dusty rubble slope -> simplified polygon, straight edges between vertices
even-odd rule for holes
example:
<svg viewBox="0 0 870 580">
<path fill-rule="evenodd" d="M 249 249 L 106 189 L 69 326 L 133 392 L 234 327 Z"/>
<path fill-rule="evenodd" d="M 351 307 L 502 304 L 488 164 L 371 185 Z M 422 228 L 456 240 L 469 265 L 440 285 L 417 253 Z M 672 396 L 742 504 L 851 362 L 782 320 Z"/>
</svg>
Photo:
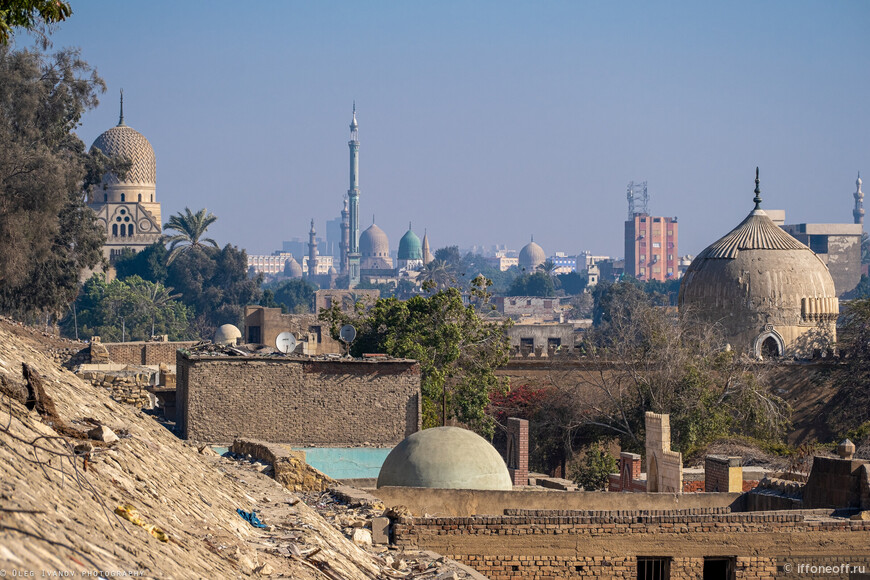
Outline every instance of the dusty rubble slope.
<svg viewBox="0 0 870 580">
<path fill-rule="evenodd" d="M 47 414 L 0 395 L 0 571 L 48 571 L 138 571 L 145 577 L 170 578 L 230 578 L 268 572 L 294 578 L 375 578 L 382 574 L 378 559 L 357 547 L 279 484 L 258 473 L 237 474 L 226 459 L 200 454 L 196 448 L 179 440 L 147 415 L 111 400 L 106 393 L 85 383 L 44 356 L 37 332 L 31 338 L 0 320 L 0 374 L 6 379 L 7 391 L 24 386 L 22 362 L 34 369 L 66 428 L 48 426 Z M 85 457 L 70 454 L 77 432 L 89 430 L 96 421 L 123 435 L 118 442 L 95 448 L 84 472 Z M 143 521 L 167 532 L 170 541 L 163 543 L 144 528 L 117 517 L 112 510 L 127 503 L 137 507 Z M 253 528 L 236 513 L 236 508 L 268 514 L 277 523 L 279 513 L 283 523 L 270 532 Z M 318 547 L 316 558 L 304 555 Z M 314 568 L 328 568 L 326 576 Z M 58 439 L 58 430 L 68 434 Z"/>
</svg>

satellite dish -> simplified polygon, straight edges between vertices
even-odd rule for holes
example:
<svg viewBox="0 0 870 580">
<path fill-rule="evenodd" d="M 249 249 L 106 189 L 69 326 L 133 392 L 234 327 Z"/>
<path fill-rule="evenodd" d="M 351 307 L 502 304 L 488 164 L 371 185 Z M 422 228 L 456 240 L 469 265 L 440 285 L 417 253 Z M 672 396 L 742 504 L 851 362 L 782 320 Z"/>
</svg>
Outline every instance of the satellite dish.
<svg viewBox="0 0 870 580">
<path fill-rule="evenodd" d="M 281 352 L 285 354 L 292 353 L 296 346 L 297 341 L 294 335 L 290 332 L 281 332 L 276 339 L 276 348 Z"/>
<path fill-rule="evenodd" d="M 356 330 L 353 326 L 348 324 L 343 326 L 340 330 L 339 335 L 340 340 L 344 342 L 349 344 L 355 339 L 356 335 Z"/>
</svg>

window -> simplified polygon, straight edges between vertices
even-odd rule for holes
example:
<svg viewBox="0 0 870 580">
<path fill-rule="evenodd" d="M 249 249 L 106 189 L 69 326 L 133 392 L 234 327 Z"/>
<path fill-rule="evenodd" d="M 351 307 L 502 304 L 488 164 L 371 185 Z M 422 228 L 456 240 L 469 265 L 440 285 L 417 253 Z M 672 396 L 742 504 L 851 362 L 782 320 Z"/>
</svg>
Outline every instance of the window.
<svg viewBox="0 0 870 580">
<path fill-rule="evenodd" d="M 646 273 L 646 269 L 643 267 L 641 267 L 640 270 L 640 274 L 643 275 Z"/>
<path fill-rule="evenodd" d="M 531 306 L 532 304 L 532 300 L 530 299 L 526 301 L 526 306 Z"/>
<path fill-rule="evenodd" d="M 661 268 L 659 266 L 655 266 L 653 269 L 653 273 L 659 273 L 661 272 Z"/>
<path fill-rule="evenodd" d="M 134 228 L 133 224 L 129 224 L 128 227 L 128 236 L 132 237 L 134 234 Z"/>
<path fill-rule="evenodd" d="M 142 194 L 140 194 L 142 193 L 138 194 L 138 201 L 141 202 L 142 200 Z"/>
<path fill-rule="evenodd" d="M 108 200 L 108 194 L 106 193 L 104 193 L 104 202 L 107 202 Z"/>
<path fill-rule="evenodd" d="M 113 224 L 112 227 L 112 236 L 118 237 L 118 228 L 117 224 Z"/>
<path fill-rule="evenodd" d="M 824 235 L 813 235 L 809 237 L 809 246 L 812 251 L 816 253 L 828 253 L 828 236 Z"/>
<path fill-rule="evenodd" d="M 668 230 L 667 236 L 668 235 L 670 237 L 674 236 L 673 235 L 673 230 Z"/>
<path fill-rule="evenodd" d="M 703 580 L 734 580 L 736 575 L 735 571 L 736 567 L 736 557 L 704 557 Z"/>
<path fill-rule="evenodd" d="M 526 353 L 531 353 L 534 349 L 534 338 L 526 337 L 524 338 L 520 338 L 520 348 L 521 352 Z"/>
<path fill-rule="evenodd" d="M 554 351 L 558 349 L 561 345 L 561 339 L 557 337 L 558 338 L 548 338 L 547 341 L 548 347 L 548 351 Z"/>
<path fill-rule="evenodd" d="M 121 202 L 125 202 L 125 194 L 123 193 L 121 193 L 120 199 L 121 197 Z"/>
<path fill-rule="evenodd" d="M 637 576 L 638 580 L 670 580 L 670 558 L 656 557 L 637 557 Z"/>
<path fill-rule="evenodd" d="M 673 254 L 669 254 L 668 256 L 668 260 L 671 261 L 674 259 L 673 256 Z"/>
<path fill-rule="evenodd" d="M 645 254 L 641 254 L 640 257 L 640 262 L 645 262 L 646 258 Z"/>
<path fill-rule="evenodd" d="M 249 326 L 248 329 L 248 343 L 256 344 L 260 344 L 260 334 L 261 328 L 258 326 Z"/>
<path fill-rule="evenodd" d="M 660 248 L 661 246 L 662 245 L 658 242 L 653 242 L 652 247 L 655 248 Z"/>
</svg>

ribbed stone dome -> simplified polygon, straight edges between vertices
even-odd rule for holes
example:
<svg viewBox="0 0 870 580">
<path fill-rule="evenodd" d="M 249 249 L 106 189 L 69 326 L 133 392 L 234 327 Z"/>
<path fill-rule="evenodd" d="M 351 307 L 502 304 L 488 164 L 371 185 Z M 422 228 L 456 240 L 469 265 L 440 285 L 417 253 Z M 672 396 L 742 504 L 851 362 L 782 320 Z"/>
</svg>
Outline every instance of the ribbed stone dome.
<svg viewBox="0 0 870 580">
<path fill-rule="evenodd" d="M 404 234 L 399 243 L 398 252 L 398 260 L 423 260 L 422 243 L 418 236 L 410 229 Z"/>
<path fill-rule="evenodd" d="M 440 427 L 420 431 L 409 436 L 393 449 L 387 457 L 379 473 L 377 487 L 391 486 L 489 490 L 512 490 L 512 483 L 505 462 L 492 445 L 474 432 L 456 427 Z"/>
<path fill-rule="evenodd" d="M 359 243 L 359 249 L 362 257 L 389 257 L 389 243 L 387 235 L 376 225 L 374 224 L 360 234 Z"/>
<path fill-rule="evenodd" d="M 289 260 L 285 261 L 285 271 L 289 277 L 294 278 L 301 278 L 303 275 L 303 271 L 302 267 L 292 256 Z"/>
<path fill-rule="evenodd" d="M 820 348 L 818 344 L 803 344 L 808 340 L 804 336 L 811 330 L 824 329 L 833 341 L 839 307 L 833 280 L 827 267 L 815 253 L 773 223 L 763 210 L 756 208 L 733 230 L 700 253 L 687 269 L 680 286 L 679 307 L 681 314 L 703 322 L 719 325 L 727 340 L 740 351 L 761 355 L 764 342 L 771 339 L 781 355 L 791 350 L 802 354 L 808 349 Z"/>
<path fill-rule="evenodd" d="M 518 264 L 520 269 L 524 269 L 528 272 L 534 271 L 538 266 L 546 261 L 546 255 L 542 247 L 533 241 L 522 248 L 519 254 Z"/>
<path fill-rule="evenodd" d="M 150 142 L 140 133 L 127 125 L 121 124 L 102 133 L 94 142 L 91 149 L 98 149 L 110 157 L 122 157 L 130 160 L 132 165 L 123 181 L 113 174 L 108 174 L 105 178 L 106 184 L 126 184 L 149 185 L 153 186 L 156 182 L 156 158 Z"/>
</svg>

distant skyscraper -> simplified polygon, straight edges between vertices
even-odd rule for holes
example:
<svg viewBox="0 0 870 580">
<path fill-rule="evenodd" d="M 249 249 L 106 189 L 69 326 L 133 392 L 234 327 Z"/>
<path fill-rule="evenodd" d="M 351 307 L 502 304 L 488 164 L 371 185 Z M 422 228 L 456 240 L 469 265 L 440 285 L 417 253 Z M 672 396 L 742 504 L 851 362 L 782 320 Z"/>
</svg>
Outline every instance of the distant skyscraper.
<svg viewBox="0 0 870 580">
<path fill-rule="evenodd" d="M 335 263 L 340 263 L 341 253 L 341 227 L 342 219 L 340 216 L 326 222 L 326 250 L 322 253 L 333 256 Z"/>
<path fill-rule="evenodd" d="M 633 219 L 625 221 L 625 273 L 642 281 L 657 280 L 662 282 L 679 277 L 678 236 L 678 227 L 677 218 L 663 217 L 653 217 L 646 214 L 634 214 Z"/>
</svg>

